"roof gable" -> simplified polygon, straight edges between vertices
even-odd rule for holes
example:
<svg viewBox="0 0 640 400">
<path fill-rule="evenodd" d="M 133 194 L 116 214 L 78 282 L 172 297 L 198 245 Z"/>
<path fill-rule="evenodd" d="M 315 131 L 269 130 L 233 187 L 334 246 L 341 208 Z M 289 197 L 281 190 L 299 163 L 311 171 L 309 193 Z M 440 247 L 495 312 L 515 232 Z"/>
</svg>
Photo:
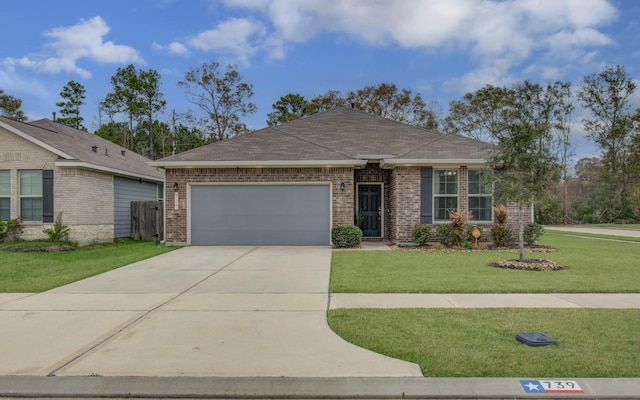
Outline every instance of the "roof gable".
<svg viewBox="0 0 640 400">
<path fill-rule="evenodd" d="M 98 136 L 45 119 L 27 123 L 20 122 L 6 118 L 0 116 L 0 124 L 13 133 L 58 155 L 57 166 L 79 167 L 104 171 L 114 174 L 158 181 L 163 181 L 163 174 L 155 168 L 148 165 L 149 159 Z M 93 146 L 96 146 L 96 152 L 93 151 Z"/>
<path fill-rule="evenodd" d="M 217 165 L 221 163 L 241 165 L 246 165 L 250 162 L 267 161 L 307 161 L 331 160 L 357 164 L 363 160 L 372 159 L 386 160 L 401 159 L 405 160 L 414 159 L 470 160 L 479 163 L 486 157 L 489 144 L 457 135 L 448 135 L 384 118 L 358 110 L 346 108 L 340 108 L 297 119 L 285 124 L 266 128 L 172 156 L 152 163 L 159 166 L 184 165 L 191 163 Z"/>
</svg>

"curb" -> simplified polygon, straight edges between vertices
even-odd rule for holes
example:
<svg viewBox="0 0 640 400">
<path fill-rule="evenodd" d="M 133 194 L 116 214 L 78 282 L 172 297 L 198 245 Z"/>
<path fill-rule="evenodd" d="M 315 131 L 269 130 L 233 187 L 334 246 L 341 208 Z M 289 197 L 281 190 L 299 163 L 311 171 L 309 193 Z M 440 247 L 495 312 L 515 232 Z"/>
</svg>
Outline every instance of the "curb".
<svg viewBox="0 0 640 400">
<path fill-rule="evenodd" d="M 519 378 L 297 378 L 275 377 L 233 378 L 205 377 L 133 377 L 55 376 L 51 377 L 31 376 L 0 376 L 0 398 L 146 398 L 169 399 L 173 398 L 222 399 L 452 399 L 550 399 L 570 398 L 591 399 L 640 399 L 640 378 L 590 378 L 574 379 L 585 392 L 581 394 L 533 394 L 524 392 Z"/>
</svg>

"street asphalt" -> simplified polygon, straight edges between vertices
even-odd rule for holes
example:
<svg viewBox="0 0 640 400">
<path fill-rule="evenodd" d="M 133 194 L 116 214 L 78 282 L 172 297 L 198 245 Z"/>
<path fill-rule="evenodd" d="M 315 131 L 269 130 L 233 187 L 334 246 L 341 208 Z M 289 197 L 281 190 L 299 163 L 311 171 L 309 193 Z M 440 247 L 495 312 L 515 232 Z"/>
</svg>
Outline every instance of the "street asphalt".
<svg viewBox="0 0 640 400">
<path fill-rule="evenodd" d="M 302 398 L 523 398 L 640 399 L 640 378 L 610 379 L 571 377 L 582 393 L 549 393 L 525 387 L 541 380 L 535 377 L 489 378 L 423 378 L 418 365 L 390 358 L 350 345 L 331 331 L 326 322 L 326 308 L 361 307 L 459 307 L 640 308 L 640 294 L 623 294 L 399 295 L 328 294 L 331 249 L 327 247 L 187 247 L 40 294 L 0 294 L 0 397 L 11 398 Z"/>
</svg>

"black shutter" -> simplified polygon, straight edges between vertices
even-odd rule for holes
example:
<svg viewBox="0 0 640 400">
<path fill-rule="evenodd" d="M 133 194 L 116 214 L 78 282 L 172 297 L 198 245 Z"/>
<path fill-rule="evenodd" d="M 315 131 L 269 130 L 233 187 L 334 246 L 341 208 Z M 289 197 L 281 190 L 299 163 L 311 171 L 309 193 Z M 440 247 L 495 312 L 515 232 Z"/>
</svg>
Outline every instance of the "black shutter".
<svg viewBox="0 0 640 400">
<path fill-rule="evenodd" d="M 432 204 L 433 194 L 432 196 L 433 188 L 433 170 L 431 167 L 421 168 L 421 223 L 425 223 L 428 224 L 432 223 Z"/>
<path fill-rule="evenodd" d="M 54 204 L 53 181 L 53 170 L 43 170 L 43 222 L 48 223 L 54 222 Z"/>
</svg>

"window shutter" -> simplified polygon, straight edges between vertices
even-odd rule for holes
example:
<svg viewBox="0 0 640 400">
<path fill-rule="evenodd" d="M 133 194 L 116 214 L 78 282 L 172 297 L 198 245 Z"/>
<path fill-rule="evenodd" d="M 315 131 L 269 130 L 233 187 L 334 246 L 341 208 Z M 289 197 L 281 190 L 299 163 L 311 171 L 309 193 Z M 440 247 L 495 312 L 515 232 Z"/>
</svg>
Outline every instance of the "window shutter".
<svg viewBox="0 0 640 400">
<path fill-rule="evenodd" d="M 53 170 L 43 170 L 42 180 L 43 184 L 43 222 L 48 223 L 54 222 L 54 215 L 53 176 Z"/>
<path fill-rule="evenodd" d="M 432 223 L 432 214 L 433 206 L 432 208 L 433 194 L 433 167 L 421 168 L 421 223 L 425 223 L 428 224 Z"/>
</svg>

